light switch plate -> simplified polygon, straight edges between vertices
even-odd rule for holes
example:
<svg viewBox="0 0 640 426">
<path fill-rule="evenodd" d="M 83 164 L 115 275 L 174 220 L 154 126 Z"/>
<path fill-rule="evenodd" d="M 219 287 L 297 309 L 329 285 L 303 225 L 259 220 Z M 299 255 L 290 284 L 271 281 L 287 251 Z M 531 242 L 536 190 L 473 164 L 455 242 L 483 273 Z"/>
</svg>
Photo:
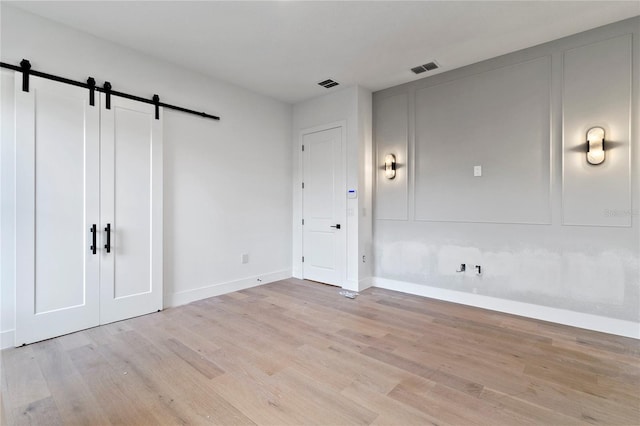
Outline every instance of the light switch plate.
<svg viewBox="0 0 640 426">
<path fill-rule="evenodd" d="M 481 177 L 482 175 L 482 166 L 477 165 L 479 166 L 474 166 L 474 177 Z"/>
</svg>

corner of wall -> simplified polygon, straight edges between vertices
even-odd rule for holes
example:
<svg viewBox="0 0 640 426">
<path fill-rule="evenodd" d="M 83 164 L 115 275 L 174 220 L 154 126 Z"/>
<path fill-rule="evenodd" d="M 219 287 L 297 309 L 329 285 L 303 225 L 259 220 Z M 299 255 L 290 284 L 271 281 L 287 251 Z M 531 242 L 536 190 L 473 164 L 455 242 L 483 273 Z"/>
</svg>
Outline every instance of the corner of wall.
<svg viewBox="0 0 640 426">
<path fill-rule="evenodd" d="M 8 330 L 0 332 L 0 350 L 9 348 L 14 346 L 15 344 L 15 330 L 11 329 L 13 330 Z"/>
</svg>

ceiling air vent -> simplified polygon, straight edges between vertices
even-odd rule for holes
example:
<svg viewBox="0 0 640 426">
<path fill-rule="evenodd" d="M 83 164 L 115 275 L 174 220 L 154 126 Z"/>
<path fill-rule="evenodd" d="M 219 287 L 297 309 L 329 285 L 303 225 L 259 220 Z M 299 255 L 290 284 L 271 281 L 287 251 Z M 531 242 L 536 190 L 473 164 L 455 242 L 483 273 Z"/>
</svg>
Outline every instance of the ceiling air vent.
<svg viewBox="0 0 640 426">
<path fill-rule="evenodd" d="M 424 72 L 433 70 L 439 68 L 439 66 L 434 62 L 429 62 L 429 63 L 412 68 L 410 70 L 416 74 L 419 74 Z"/>
<path fill-rule="evenodd" d="M 327 79 L 325 80 L 320 82 L 317 84 L 327 89 L 338 85 L 339 85 L 339 83 L 331 79 Z"/>
</svg>

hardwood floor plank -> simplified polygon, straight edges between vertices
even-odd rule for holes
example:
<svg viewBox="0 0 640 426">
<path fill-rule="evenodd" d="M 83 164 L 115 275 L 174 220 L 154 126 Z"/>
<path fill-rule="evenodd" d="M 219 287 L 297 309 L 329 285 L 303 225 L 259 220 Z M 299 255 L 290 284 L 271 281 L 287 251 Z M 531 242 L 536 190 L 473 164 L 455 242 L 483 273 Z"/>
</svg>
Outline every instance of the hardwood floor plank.
<svg viewBox="0 0 640 426">
<path fill-rule="evenodd" d="M 374 288 L 368 289 L 352 300 L 338 295 L 338 288 L 296 279 L 288 279 L 29 345 L 0 352 L 1 424 L 156 425 L 168 424 L 309 425 L 562 425 L 585 424 L 640 425 L 640 341 Z"/>
<path fill-rule="evenodd" d="M 47 341 L 38 343 L 32 346 L 37 360 L 57 408 L 62 422 L 68 425 L 99 424 L 109 424 L 108 418 L 104 413 L 100 404 L 95 398 L 77 370 L 59 340 L 52 339 Z"/>
<path fill-rule="evenodd" d="M 55 403 L 52 397 L 49 397 L 34 401 L 21 407 L 17 407 L 12 410 L 13 414 L 11 417 L 11 424 L 20 425 L 62 425 L 64 424 L 59 414 Z"/>
<path fill-rule="evenodd" d="M 181 359 L 209 379 L 216 377 L 225 373 L 220 368 L 210 361 L 199 355 L 194 351 L 186 346 L 176 338 L 170 338 L 164 344 Z"/>
<path fill-rule="evenodd" d="M 1 370 L 4 377 L 3 402 L 9 408 L 26 407 L 31 403 L 37 401 L 42 401 L 51 396 L 50 392 L 35 357 L 32 346 L 8 349 L 0 352 L 2 365 Z"/>
<path fill-rule="evenodd" d="M 370 424 L 374 425 L 435 425 L 443 425 L 437 419 L 415 409 L 385 395 L 372 390 L 369 383 L 354 380 L 348 387 L 341 391 L 341 394 L 350 400 L 355 402 L 372 411 L 379 413 L 375 420 Z"/>
<path fill-rule="evenodd" d="M 411 374 L 402 369 L 375 360 L 365 363 L 362 362 L 362 357 L 359 353 L 355 353 L 347 348 L 336 345 L 332 345 L 326 348 L 319 349 L 310 345 L 300 349 L 297 353 L 301 354 L 304 350 L 307 359 L 309 363 L 317 363 L 322 362 L 325 367 L 335 373 L 343 376 L 344 380 L 350 383 L 357 381 L 368 384 L 371 390 L 383 394 L 387 393 L 400 382 L 411 376 Z"/>
<path fill-rule="evenodd" d="M 263 380 L 256 381 L 240 376 L 225 375 L 215 378 L 212 382 L 213 388 L 223 395 L 246 416 L 257 424 L 276 425 L 295 425 L 311 423 L 303 413 L 299 412 L 287 396 L 279 388 L 274 388 Z"/>
<path fill-rule="evenodd" d="M 110 366 L 108 362 L 92 344 L 69 351 L 69 356 L 80 373 L 95 399 L 99 401 L 111 424 L 161 424 L 161 418 L 156 417 L 151 409 L 142 404 L 138 403 L 130 397 L 135 394 L 136 389 L 134 381 L 136 377 L 132 375 L 134 379 L 130 380 L 127 376 L 127 371 L 116 370 Z"/>
<path fill-rule="evenodd" d="M 168 410 L 168 413 L 162 416 L 163 422 L 170 424 L 198 424 L 202 423 L 221 424 L 253 424 L 250 420 L 214 391 L 210 383 L 210 379 L 180 360 L 171 350 L 162 344 L 166 339 L 165 335 L 156 344 L 137 332 L 131 331 L 120 335 L 110 345 L 97 348 L 103 353 L 107 352 L 106 357 L 114 367 L 122 371 L 131 371 L 146 388 L 141 394 L 153 397 L 146 400 L 139 399 L 138 402 L 150 407 L 156 412 L 162 413 Z M 135 347 L 134 351 L 125 349 Z M 145 332 L 151 327 L 144 327 Z M 158 407 L 158 400 L 162 405 Z"/>
<path fill-rule="evenodd" d="M 467 418 L 460 415 L 458 410 L 453 410 L 445 408 L 436 400 L 425 397 L 436 385 L 435 383 L 429 383 L 425 382 L 425 387 L 416 392 L 415 386 L 409 387 L 404 384 L 397 385 L 389 394 L 390 398 L 409 406 L 443 422 L 454 425 L 468 424 L 477 422 L 472 422 Z"/>
<path fill-rule="evenodd" d="M 62 336 L 61 336 L 56 339 L 64 350 L 69 350 L 84 346 L 89 344 L 93 341 L 88 337 L 86 332 L 78 332 Z"/>
<path fill-rule="evenodd" d="M 368 425 L 377 417 L 377 413 L 368 409 L 353 401 L 344 400 L 338 393 L 330 389 L 326 384 L 312 380 L 294 367 L 290 367 L 277 373 L 273 379 L 278 381 L 280 387 L 285 389 L 296 402 L 296 406 L 310 418 L 314 419 L 321 424 L 335 424 Z"/>
<path fill-rule="evenodd" d="M 501 412 L 509 415 L 518 420 L 517 423 L 560 425 L 573 425 L 584 424 L 584 420 L 575 417 L 567 416 L 561 413 L 553 411 L 518 398 L 518 395 L 513 396 L 504 394 L 488 389 L 484 389 L 480 398 L 480 400 L 489 402 Z"/>
<path fill-rule="evenodd" d="M 375 348 L 369 348 L 361 352 L 364 354 L 378 360 L 403 369 L 428 380 L 460 391 L 472 395 L 478 396 L 481 392 L 484 386 L 481 384 L 467 380 L 458 376 L 442 371 L 438 368 L 433 368 L 423 364 L 397 355 L 392 353 L 381 351 Z"/>
<path fill-rule="evenodd" d="M 5 390 L 1 390 L 3 391 L 0 391 L 0 425 L 4 425 L 8 424 L 7 413 L 7 408 L 6 410 L 4 401 L 5 397 L 3 395 Z"/>
</svg>

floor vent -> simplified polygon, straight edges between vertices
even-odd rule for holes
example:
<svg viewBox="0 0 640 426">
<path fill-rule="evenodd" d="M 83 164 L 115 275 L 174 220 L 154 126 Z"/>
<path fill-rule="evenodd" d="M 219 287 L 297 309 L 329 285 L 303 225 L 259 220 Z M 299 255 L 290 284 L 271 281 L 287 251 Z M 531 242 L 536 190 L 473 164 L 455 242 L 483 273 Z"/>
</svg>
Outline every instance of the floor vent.
<svg viewBox="0 0 640 426">
<path fill-rule="evenodd" d="M 325 80 L 320 82 L 317 84 L 327 89 L 338 85 L 339 85 L 339 83 L 331 79 L 327 79 Z"/>
<path fill-rule="evenodd" d="M 429 63 L 412 68 L 410 70 L 416 74 L 419 74 L 424 72 L 433 70 L 439 68 L 439 66 L 434 62 L 429 62 Z"/>
</svg>

